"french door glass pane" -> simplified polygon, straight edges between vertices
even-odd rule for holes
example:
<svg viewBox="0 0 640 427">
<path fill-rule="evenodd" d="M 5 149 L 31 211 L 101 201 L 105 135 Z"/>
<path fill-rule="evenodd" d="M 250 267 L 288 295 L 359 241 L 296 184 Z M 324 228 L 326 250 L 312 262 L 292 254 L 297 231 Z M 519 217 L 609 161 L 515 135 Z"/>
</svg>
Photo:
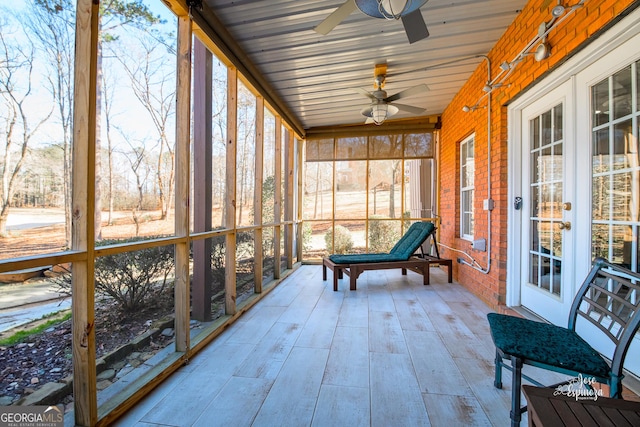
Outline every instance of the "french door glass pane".
<svg viewBox="0 0 640 427">
<path fill-rule="evenodd" d="M 632 91 L 632 82 L 631 65 L 613 75 L 612 80 L 612 91 L 614 111 L 614 120 L 628 115 L 632 113 L 632 107 L 631 103 L 632 99 L 631 95 Z"/>
<path fill-rule="evenodd" d="M 530 133 L 530 190 L 529 194 L 531 210 L 529 223 L 531 231 L 529 257 L 529 282 L 541 289 L 555 295 L 560 295 L 561 281 L 562 231 L 559 226 L 562 220 L 563 188 L 563 105 L 559 104 L 529 121 Z"/>
<path fill-rule="evenodd" d="M 636 62 L 615 73 L 595 85 L 591 89 L 592 111 L 592 206 L 592 256 L 600 256 L 638 272 L 638 228 L 640 224 L 640 159 L 638 153 L 638 120 L 640 115 L 638 111 L 638 70 L 640 62 Z"/>
</svg>

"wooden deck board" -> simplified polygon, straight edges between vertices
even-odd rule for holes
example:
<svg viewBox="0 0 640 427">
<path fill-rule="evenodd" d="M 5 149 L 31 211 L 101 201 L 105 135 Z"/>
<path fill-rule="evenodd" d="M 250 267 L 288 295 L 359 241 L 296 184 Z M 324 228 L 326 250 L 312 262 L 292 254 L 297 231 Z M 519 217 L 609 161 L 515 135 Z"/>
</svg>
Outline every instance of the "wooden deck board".
<svg viewBox="0 0 640 427">
<path fill-rule="evenodd" d="M 369 319 L 369 352 L 395 353 L 406 354 L 408 352 L 402 329 L 396 311 L 390 311 L 386 312 L 380 311 L 371 311 Z"/>
<path fill-rule="evenodd" d="M 349 387 L 354 387 L 369 388 L 369 348 L 368 343 L 367 328 L 342 327 L 338 327 L 335 334 L 323 380 L 323 384 L 334 385 Z"/>
<path fill-rule="evenodd" d="M 292 351 L 261 407 L 254 421 L 253 426 L 279 426 L 310 425 L 312 420 L 329 351 L 322 349 L 313 349 L 296 347 Z"/>
<path fill-rule="evenodd" d="M 362 298 L 345 298 L 340 312 L 337 325 L 345 327 L 361 327 L 368 328 L 369 320 L 369 313 L 367 300 L 362 301 Z"/>
<path fill-rule="evenodd" d="M 455 425 L 469 427 L 476 426 L 478 427 L 491 426 L 491 423 L 475 398 L 467 396 L 456 396 L 436 394 L 425 394 L 425 402 L 431 423 L 435 426 Z"/>
<path fill-rule="evenodd" d="M 430 425 L 423 398 L 408 354 L 378 353 L 373 351 L 370 355 L 371 367 L 371 426 L 426 426 Z"/>
<path fill-rule="evenodd" d="M 430 319 L 420 303 L 415 299 L 395 299 L 395 295 L 394 297 L 397 315 L 403 330 L 408 331 L 434 331 L 436 330 Z"/>
<path fill-rule="evenodd" d="M 196 427 L 220 427 L 233 425 L 239 427 L 250 426 L 268 393 L 273 383 L 272 379 L 232 377 L 218 395 L 205 409 L 193 425 Z"/>
<path fill-rule="evenodd" d="M 263 378 L 275 380 L 300 333 L 300 325 L 277 322 L 273 326 L 239 367 L 234 371 L 234 376 L 254 378 Z"/>
<path fill-rule="evenodd" d="M 303 266 L 284 281 L 177 372 L 126 414 L 116 425 L 145 427 L 153 425 L 180 426 L 202 425 L 301 426 L 349 425 L 354 426 L 390 426 L 509 425 L 510 372 L 503 373 L 504 389 L 493 388 L 493 363 L 494 351 L 485 321 L 489 308 L 456 283 L 448 284 L 446 272 L 433 268 L 431 272 L 431 286 L 424 286 L 420 275 L 402 276 L 400 270 L 387 270 L 382 274 L 366 271 L 358 280 L 358 290 L 348 290 L 348 277 L 341 282 L 338 293 L 333 291 L 331 281 L 322 282 L 321 266 Z"/>
<path fill-rule="evenodd" d="M 405 336 L 416 374 L 422 393 L 429 393 L 455 395 L 473 395 L 469 386 L 460 372 L 454 360 L 444 345 L 441 337 L 436 332 L 422 331 L 405 331 Z"/>
<path fill-rule="evenodd" d="M 323 384 L 321 389 L 311 426 L 319 427 L 334 426 L 339 425 L 353 427 L 365 427 L 370 425 L 370 410 L 369 393 L 368 388 L 349 387 L 345 387 Z"/>
</svg>

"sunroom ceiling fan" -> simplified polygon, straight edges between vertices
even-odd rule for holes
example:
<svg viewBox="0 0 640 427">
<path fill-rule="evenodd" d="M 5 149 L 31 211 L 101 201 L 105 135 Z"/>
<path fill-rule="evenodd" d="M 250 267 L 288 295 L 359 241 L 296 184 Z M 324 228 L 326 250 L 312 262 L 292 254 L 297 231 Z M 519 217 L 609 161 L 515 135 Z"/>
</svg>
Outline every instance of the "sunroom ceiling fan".
<svg viewBox="0 0 640 427">
<path fill-rule="evenodd" d="M 374 123 L 378 125 L 382 124 L 386 119 L 396 114 L 401 110 L 414 114 L 420 114 L 427 110 L 423 108 L 395 103 L 397 100 L 410 97 L 428 91 L 428 86 L 424 84 L 417 85 L 390 96 L 387 96 L 387 92 L 382 89 L 386 78 L 386 64 L 376 65 L 374 72 L 375 76 L 374 81 L 377 89 L 373 93 L 360 88 L 353 88 L 353 90 L 367 97 L 371 100 L 371 104 L 361 110 L 361 114 L 367 118 L 366 123 Z"/>
<path fill-rule="evenodd" d="M 318 25 L 313 29 L 318 33 L 326 35 L 345 19 L 353 12 L 358 9 L 365 14 L 374 18 L 402 20 L 405 31 L 410 44 L 429 37 L 429 33 L 422 15 L 420 8 L 429 0 L 348 0 L 343 4 Z"/>
</svg>

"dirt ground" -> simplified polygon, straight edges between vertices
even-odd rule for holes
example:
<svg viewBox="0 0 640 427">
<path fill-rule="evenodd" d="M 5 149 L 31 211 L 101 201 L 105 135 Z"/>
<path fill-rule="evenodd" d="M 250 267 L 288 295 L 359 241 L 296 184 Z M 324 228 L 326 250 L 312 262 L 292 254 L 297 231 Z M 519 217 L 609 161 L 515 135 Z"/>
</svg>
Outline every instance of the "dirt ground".
<svg viewBox="0 0 640 427">
<path fill-rule="evenodd" d="M 65 233 L 64 224 L 57 223 L 49 225 L 37 226 L 30 228 L 10 230 L 7 236 L 0 236 L 0 259 L 29 256 L 57 252 L 65 250 Z M 120 239 L 136 237 L 136 228 L 131 212 L 116 212 L 113 218 L 112 224 L 108 224 L 106 216 L 103 214 L 101 233 L 103 239 Z M 160 220 L 160 211 L 149 211 L 138 214 L 140 218 L 138 236 L 166 235 L 174 234 L 174 220 L 172 216 L 165 220 Z M 13 209 L 12 215 L 28 215 L 38 210 L 34 209 Z"/>
<path fill-rule="evenodd" d="M 46 330 L 40 334 L 34 335 L 15 345 L 0 347 L 0 399 L 11 399 L 12 404 L 24 396 L 33 392 L 49 382 L 57 382 L 72 375 L 72 351 L 71 347 L 72 331 L 71 319 L 69 319 Z M 154 326 L 154 320 L 169 316 L 173 311 L 173 295 L 163 295 L 154 306 L 146 307 L 134 313 L 124 313 L 109 304 L 97 304 L 96 311 L 95 339 L 96 343 L 96 359 L 100 358 L 125 344 Z M 136 350 L 143 352 L 154 352 L 169 345 L 172 339 L 161 334 L 144 349 Z M 56 403 L 68 403 L 73 400 L 70 395 L 65 401 Z"/>
</svg>

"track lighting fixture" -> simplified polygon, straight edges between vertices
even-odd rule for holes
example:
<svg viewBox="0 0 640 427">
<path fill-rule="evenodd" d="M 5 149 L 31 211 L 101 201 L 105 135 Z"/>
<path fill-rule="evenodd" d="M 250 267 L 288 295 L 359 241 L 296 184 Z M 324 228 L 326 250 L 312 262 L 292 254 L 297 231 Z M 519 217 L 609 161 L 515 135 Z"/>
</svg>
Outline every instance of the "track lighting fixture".
<svg viewBox="0 0 640 427">
<path fill-rule="evenodd" d="M 478 109 L 486 108 L 486 105 L 480 106 L 477 104 L 476 104 L 472 106 L 464 105 L 462 109 L 463 112 L 470 112 L 475 111 Z"/>
<path fill-rule="evenodd" d="M 555 18 L 557 18 L 563 15 L 566 9 L 563 5 L 559 4 L 553 8 L 552 11 L 552 16 Z"/>
<path fill-rule="evenodd" d="M 528 56 L 533 56 L 535 60 L 539 62 L 545 60 L 550 56 L 552 47 L 546 38 L 550 32 L 565 20 L 575 11 L 583 7 L 586 0 L 580 0 L 575 4 L 568 6 L 563 5 L 561 0 L 557 0 L 557 5 L 552 8 L 551 13 L 551 18 L 548 22 L 544 21 L 538 26 L 538 30 L 535 36 L 511 61 L 504 61 L 499 65 L 500 70 L 499 74 L 485 84 L 482 89 L 484 93 L 480 99 L 491 94 L 494 89 L 502 87 L 516 67 Z M 478 108 L 478 102 L 473 106 L 466 105 L 462 108 L 464 112 L 474 111 Z"/>
</svg>

